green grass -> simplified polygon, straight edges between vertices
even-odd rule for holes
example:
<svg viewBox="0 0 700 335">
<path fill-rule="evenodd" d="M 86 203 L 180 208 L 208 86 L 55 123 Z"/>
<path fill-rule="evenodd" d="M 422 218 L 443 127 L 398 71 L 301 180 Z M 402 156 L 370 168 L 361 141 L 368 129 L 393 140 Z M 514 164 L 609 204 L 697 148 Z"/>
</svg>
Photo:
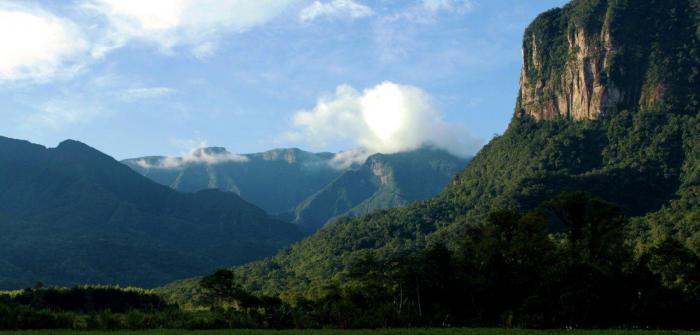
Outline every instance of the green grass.
<svg viewBox="0 0 700 335">
<path fill-rule="evenodd" d="M 70 334 L 93 335 L 118 335 L 122 334 L 129 335 L 178 335 L 182 334 L 193 335 L 208 334 L 223 335 L 227 334 L 236 335 L 313 335 L 317 334 L 322 335 L 340 334 L 355 335 L 363 335 L 367 334 L 376 335 L 489 335 L 507 334 L 512 335 L 564 335 L 700 335 L 700 331 L 668 331 L 618 330 L 518 330 L 494 329 L 391 329 L 369 330 L 339 330 L 325 329 L 323 330 L 215 330 L 188 331 L 184 330 L 156 330 L 134 331 L 78 331 L 58 330 L 16 331 L 0 331 L 0 335 L 39 335 L 47 334 L 66 335 Z"/>
</svg>

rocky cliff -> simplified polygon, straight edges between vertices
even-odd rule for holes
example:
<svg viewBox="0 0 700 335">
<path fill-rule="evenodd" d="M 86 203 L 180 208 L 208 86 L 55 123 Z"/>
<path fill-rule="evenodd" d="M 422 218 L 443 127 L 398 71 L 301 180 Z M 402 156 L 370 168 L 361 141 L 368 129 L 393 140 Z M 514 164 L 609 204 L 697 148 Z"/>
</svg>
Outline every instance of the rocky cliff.
<svg viewBox="0 0 700 335">
<path fill-rule="evenodd" d="M 632 1 L 620 0 L 576 0 L 562 8 L 554 9 L 539 16 L 526 31 L 523 40 L 523 62 L 516 116 L 528 115 L 538 120 L 549 120 L 559 118 L 579 120 L 598 119 L 602 114 L 623 110 L 634 110 L 659 106 L 674 109 L 697 109 L 700 90 L 697 66 L 689 59 L 698 55 L 698 41 L 700 34 L 698 27 L 699 0 Z"/>
</svg>

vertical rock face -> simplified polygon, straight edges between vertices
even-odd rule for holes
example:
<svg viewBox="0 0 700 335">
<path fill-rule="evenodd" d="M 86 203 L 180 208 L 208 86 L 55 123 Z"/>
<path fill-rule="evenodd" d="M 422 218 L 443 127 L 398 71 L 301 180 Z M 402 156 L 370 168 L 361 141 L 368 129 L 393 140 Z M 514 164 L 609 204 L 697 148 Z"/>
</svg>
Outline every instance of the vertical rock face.
<svg viewBox="0 0 700 335">
<path fill-rule="evenodd" d="M 529 115 L 537 119 L 552 119 L 560 117 L 571 119 L 596 119 L 603 111 L 615 109 L 622 100 L 624 93 L 612 82 L 604 83 L 605 71 L 615 52 L 610 40 L 609 32 L 605 31 L 601 34 L 592 35 L 583 28 L 576 28 L 567 34 L 567 48 L 570 52 L 570 56 L 565 65 L 562 72 L 556 77 L 548 78 L 537 76 L 531 77 L 532 73 L 543 73 L 541 56 L 538 52 L 538 37 L 534 32 L 528 39 L 529 45 L 523 49 L 523 56 L 524 64 L 521 75 L 520 107 Z"/>
<path fill-rule="evenodd" d="M 648 1 L 641 5 L 633 1 L 613 0 L 577 0 L 560 9 L 551 10 L 539 16 L 525 32 L 523 44 L 523 61 L 516 115 L 532 117 L 538 120 L 549 120 L 561 118 L 575 120 L 598 119 L 602 114 L 624 109 L 635 110 L 661 105 L 672 108 L 684 108 L 690 105 L 673 105 L 678 101 L 666 101 L 670 91 L 684 102 L 698 100 L 697 69 L 684 62 L 684 56 L 698 51 L 698 41 L 697 30 L 687 28 L 698 27 L 698 1 L 689 0 Z"/>
</svg>

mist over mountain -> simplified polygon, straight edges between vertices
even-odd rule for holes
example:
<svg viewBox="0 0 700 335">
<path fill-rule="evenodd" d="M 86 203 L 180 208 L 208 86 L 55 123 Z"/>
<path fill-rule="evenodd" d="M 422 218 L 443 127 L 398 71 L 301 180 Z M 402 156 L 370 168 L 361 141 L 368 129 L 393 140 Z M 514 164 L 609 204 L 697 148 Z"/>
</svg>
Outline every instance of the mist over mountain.
<svg viewBox="0 0 700 335">
<path fill-rule="evenodd" d="M 147 179 L 110 157 L 80 142 L 68 140 L 51 149 L 24 141 L 0 137 L 0 226 L 3 232 L 0 238 L 0 289 L 29 287 L 38 281 L 51 285 L 106 284 L 153 286 L 208 271 L 219 266 L 232 266 L 273 254 L 279 248 L 300 238 L 301 234 L 295 226 L 272 219 L 262 210 L 232 193 L 215 190 L 208 190 L 195 193 L 181 193 Z"/>
<path fill-rule="evenodd" d="M 331 220 L 343 216 L 364 214 L 379 209 L 405 206 L 415 201 L 429 198 L 439 193 L 449 182 L 457 171 L 466 166 L 467 160 L 459 158 L 443 150 L 426 147 L 416 150 L 390 154 L 372 154 L 366 150 L 359 149 L 336 153 L 312 153 L 296 149 L 276 149 L 261 153 L 239 155 L 230 153 L 221 146 L 195 149 L 188 155 L 181 157 L 165 157 L 157 156 L 128 159 L 122 162 L 152 180 L 177 190 L 190 192 L 214 188 L 235 193 L 281 219 L 298 224 L 304 231 L 313 232 Z"/>
<path fill-rule="evenodd" d="M 330 165 L 333 155 L 329 153 L 312 153 L 296 149 L 277 149 L 259 153 L 241 155 L 233 154 L 220 147 L 198 148 L 188 155 L 181 157 L 146 157 L 123 160 L 123 163 L 145 176 L 159 183 L 180 191 L 190 192 L 213 188 L 235 193 L 272 214 L 290 211 L 305 199 L 340 175 L 342 171 Z"/>
<path fill-rule="evenodd" d="M 359 167 L 350 169 L 301 203 L 294 212 L 294 222 L 299 224 L 305 231 L 315 231 L 334 219 L 343 216 L 354 216 L 366 214 L 378 209 L 402 207 L 419 200 L 427 199 L 438 194 L 466 164 L 468 160 L 458 158 L 443 150 L 427 148 L 417 150 L 392 154 L 376 154 L 371 156 Z"/>
</svg>

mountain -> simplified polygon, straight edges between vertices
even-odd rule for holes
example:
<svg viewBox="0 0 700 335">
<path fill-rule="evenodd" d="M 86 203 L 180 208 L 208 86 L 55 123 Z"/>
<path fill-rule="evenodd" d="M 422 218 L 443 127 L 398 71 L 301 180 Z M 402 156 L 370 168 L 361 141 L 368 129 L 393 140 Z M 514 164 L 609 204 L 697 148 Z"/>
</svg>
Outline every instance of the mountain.
<svg viewBox="0 0 700 335">
<path fill-rule="evenodd" d="M 208 271 L 220 266 L 232 266 L 273 254 L 279 248 L 299 239 L 301 235 L 296 226 L 271 219 L 265 212 L 232 193 L 210 190 L 193 193 L 180 193 L 145 178 L 108 156 L 82 143 L 69 140 L 52 149 L 24 141 L 0 137 L 0 230 L 0 289 L 32 286 L 39 281 L 51 285 L 106 284 L 153 286 Z"/>
<path fill-rule="evenodd" d="M 427 199 L 439 193 L 450 181 L 456 173 L 466 165 L 467 161 L 456 157 L 443 150 L 424 148 L 413 151 L 393 154 L 376 154 L 369 157 L 361 166 L 348 170 L 298 206 L 294 213 L 295 221 L 306 231 L 315 231 L 324 226 L 328 221 L 341 216 L 353 216 L 370 213 L 375 210 L 405 206 L 415 201 Z"/>
<path fill-rule="evenodd" d="M 232 192 L 286 221 L 292 221 L 308 232 L 314 232 L 329 221 L 342 216 L 363 214 L 379 209 L 404 206 L 417 200 L 427 199 L 439 193 L 459 170 L 465 166 L 467 161 L 456 157 L 445 151 L 427 147 L 409 152 L 372 155 L 363 162 L 355 163 L 355 159 L 343 160 L 343 154 L 311 153 L 296 149 L 276 149 L 262 153 L 235 155 L 220 147 L 198 149 L 188 156 L 175 158 L 158 156 L 127 159 L 123 163 L 152 180 L 180 191 L 196 191 L 214 188 Z"/>
<path fill-rule="evenodd" d="M 157 156 L 137 158 L 124 160 L 123 163 L 145 176 L 159 183 L 180 191 L 191 192 L 214 188 L 235 193 L 270 213 L 279 213 L 291 211 L 300 203 L 340 175 L 343 171 L 333 167 L 330 163 L 334 154 L 326 153 L 312 153 L 296 149 L 277 149 L 261 153 L 241 155 L 235 155 L 220 147 L 199 148 L 188 156 L 175 158 Z"/>
<path fill-rule="evenodd" d="M 439 196 L 404 208 L 387 210 L 335 222 L 274 257 L 238 268 L 235 273 L 249 288 L 271 294 L 283 292 L 285 297 L 320 295 L 324 287 L 338 280 L 353 261 L 369 255 L 382 260 L 413 253 L 435 243 L 451 243 L 470 226 L 487 224 L 485 218 L 492 211 L 505 208 L 527 211 L 565 191 L 583 191 L 619 205 L 632 222 L 627 238 L 639 253 L 666 239 L 676 240 L 697 256 L 700 250 L 700 0 L 575 0 L 563 7 L 551 10 L 537 17 L 524 34 L 521 86 L 514 116 L 506 131 L 486 145 Z M 191 292 L 193 280 L 170 284 L 163 292 Z"/>
</svg>

